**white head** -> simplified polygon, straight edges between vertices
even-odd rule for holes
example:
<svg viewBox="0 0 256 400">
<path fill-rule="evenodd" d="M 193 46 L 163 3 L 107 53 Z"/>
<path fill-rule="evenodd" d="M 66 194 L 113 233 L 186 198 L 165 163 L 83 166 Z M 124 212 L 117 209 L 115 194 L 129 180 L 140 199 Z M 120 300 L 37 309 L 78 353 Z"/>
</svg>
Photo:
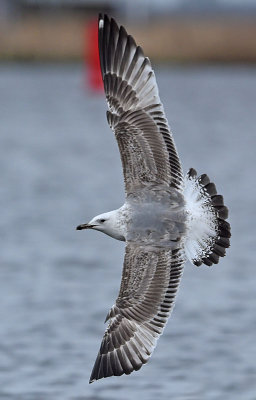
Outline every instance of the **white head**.
<svg viewBox="0 0 256 400">
<path fill-rule="evenodd" d="M 76 229 L 78 230 L 87 229 L 92 229 L 100 231 L 118 240 L 124 241 L 125 239 L 125 235 L 124 228 L 120 223 L 120 218 L 119 220 L 120 215 L 119 210 L 116 210 L 112 211 L 95 216 L 89 223 L 79 225 Z"/>
</svg>

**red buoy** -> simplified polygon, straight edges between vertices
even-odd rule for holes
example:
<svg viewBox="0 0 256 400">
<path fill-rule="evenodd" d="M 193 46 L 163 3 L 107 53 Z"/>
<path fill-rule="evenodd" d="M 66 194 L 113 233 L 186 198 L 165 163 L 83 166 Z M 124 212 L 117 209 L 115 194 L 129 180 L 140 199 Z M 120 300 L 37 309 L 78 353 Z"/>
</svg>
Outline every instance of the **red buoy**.
<svg viewBox="0 0 256 400">
<path fill-rule="evenodd" d="M 103 85 L 101 73 L 99 56 L 98 43 L 98 21 L 93 20 L 88 23 L 85 30 L 85 53 L 84 51 L 85 63 L 87 60 L 87 83 L 92 91 L 99 92 L 103 91 Z M 87 49 L 87 58 L 86 55 L 86 47 Z"/>
</svg>

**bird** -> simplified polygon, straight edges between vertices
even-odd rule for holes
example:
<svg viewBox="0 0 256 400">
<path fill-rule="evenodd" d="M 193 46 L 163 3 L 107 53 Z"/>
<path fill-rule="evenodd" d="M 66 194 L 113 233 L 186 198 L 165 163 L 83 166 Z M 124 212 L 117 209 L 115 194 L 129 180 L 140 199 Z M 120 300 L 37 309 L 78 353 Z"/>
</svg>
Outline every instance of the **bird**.
<svg viewBox="0 0 256 400">
<path fill-rule="evenodd" d="M 173 309 L 185 262 L 189 260 L 195 266 L 217 264 L 230 245 L 231 229 L 227 221 L 228 209 L 224 204 L 223 196 L 217 193 L 216 187 L 206 174 L 198 175 L 193 167 L 184 175 L 171 131 L 160 98 L 155 76 L 149 58 L 145 57 L 142 49 L 126 31 L 123 26 L 119 26 L 113 18 L 100 14 L 98 21 L 98 33 L 100 64 L 105 93 L 108 106 L 107 119 L 118 143 L 123 171 L 125 190 L 125 203 L 118 209 L 95 216 L 90 222 L 77 226 L 77 230 L 92 229 L 102 232 L 118 240 L 125 242 L 125 252 L 120 290 L 117 298 L 107 315 L 108 326 L 105 331 L 89 382 L 112 376 L 119 376 L 139 370 L 149 359 Z"/>
</svg>

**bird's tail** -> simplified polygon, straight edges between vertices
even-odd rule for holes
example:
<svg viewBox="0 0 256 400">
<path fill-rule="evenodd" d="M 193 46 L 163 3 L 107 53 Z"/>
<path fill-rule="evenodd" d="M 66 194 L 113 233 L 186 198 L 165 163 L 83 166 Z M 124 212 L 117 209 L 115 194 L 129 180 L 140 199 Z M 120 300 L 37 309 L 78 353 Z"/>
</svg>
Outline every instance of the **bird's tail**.
<svg viewBox="0 0 256 400">
<path fill-rule="evenodd" d="M 188 228 L 187 237 L 185 243 L 185 249 L 187 257 L 191 263 L 198 266 L 203 263 L 209 266 L 218 263 L 219 257 L 223 257 L 230 244 L 230 225 L 226 220 L 228 216 L 228 210 L 223 201 L 223 196 L 217 194 L 215 184 L 211 182 L 206 173 L 198 177 L 196 171 L 191 168 L 188 172 L 185 179 L 184 195 L 188 217 Z"/>
</svg>

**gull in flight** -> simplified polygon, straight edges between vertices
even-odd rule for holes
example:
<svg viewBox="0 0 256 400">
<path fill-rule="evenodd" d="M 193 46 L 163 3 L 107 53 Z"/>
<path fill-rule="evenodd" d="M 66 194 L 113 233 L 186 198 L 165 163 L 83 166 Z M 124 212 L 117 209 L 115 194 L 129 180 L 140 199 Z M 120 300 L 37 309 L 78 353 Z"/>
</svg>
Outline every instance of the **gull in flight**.
<svg viewBox="0 0 256 400">
<path fill-rule="evenodd" d="M 216 188 L 206 174 L 198 176 L 196 170 L 191 168 L 184 177 L 181 164 L 159 95 L 154 72 L 148 58 L 144 56 L 142 49 L 126 31 L 123 26 L 118 26 L 114 19 L 99 15 L 99 49 L 101 69 L 105 92 L 108 105 L 107 120 L 113 131 L 119 147 L 123 170 L 126 197 L 124 205 L 118 209 L 98 215 L 89 222 L 78 226 L 77 230 L 88 229 L 97 230 L 126 243 L 121 285 L 117 300 L 108 313 L 106 319 L 109 323 L 102 340 L 101 346 L 91 374 L 90 383 L 102 378 L 130 373 L 141 368 L 149 359 L 173 309 L 176 295 L 186 259 L 196 266 L 203 264 L 210 266 L 219 262 L 219 257 L 223 257 L 230 242 L 230 226 L 227 220 L 228 210 L 223 201 L 223 197 L 217 193 Z"/>
</svg>

